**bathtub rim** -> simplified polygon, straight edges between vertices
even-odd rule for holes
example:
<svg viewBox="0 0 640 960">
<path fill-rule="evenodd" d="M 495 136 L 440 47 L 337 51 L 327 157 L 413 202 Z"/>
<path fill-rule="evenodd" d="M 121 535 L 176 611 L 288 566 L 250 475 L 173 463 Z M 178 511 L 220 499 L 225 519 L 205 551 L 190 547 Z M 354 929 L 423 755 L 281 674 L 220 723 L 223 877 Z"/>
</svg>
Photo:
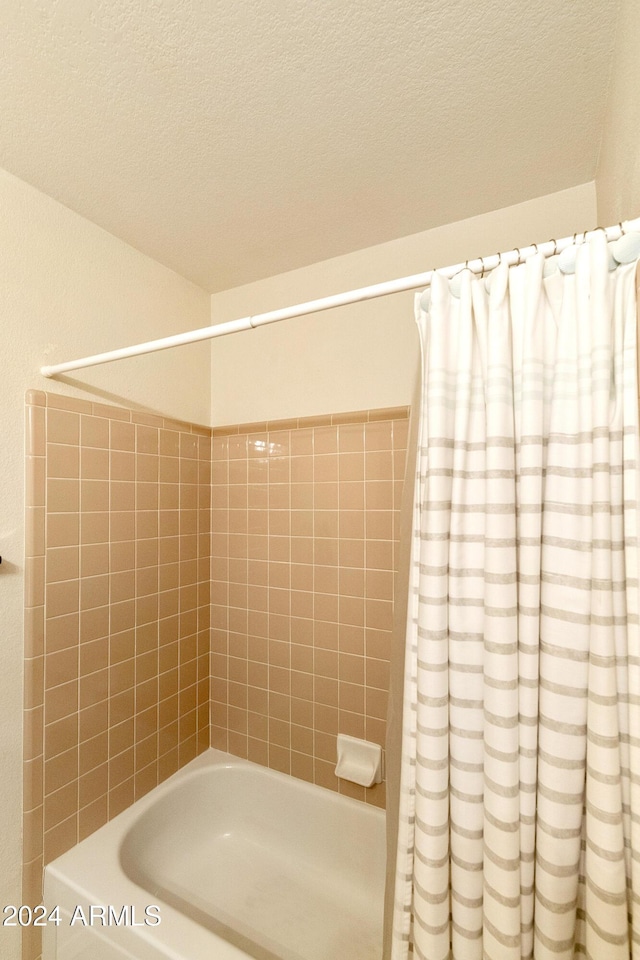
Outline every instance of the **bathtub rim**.
<svg viewBox="0 0 640 960">
<path fill-rule="evenodd" d="M 114 890 L 122 894 L 122 900 L 113 905 L 118 908 L 125 904 L 134 908 L 136 917 L 144 916 L 145 907 L 152 903 L 160 907 L 162 921 L 158 927 L 91 927 L 81 928 L 132 951 L 143 960 L 158 960 L 161 956 L 174 960 L 185 960 L 183 932 L 185 923 L 189 925 L 189 960 L 209 960 L 213 941 L 216 945 L 216 960 L 247 960 L 248 954 L 233 944 L 198 924 L 179 910 L 133 881 L 122 868 L 120 857 L 121 843 L 138 820 L 162 797 L 170 793 L 178 783 L 184 783 L 210 768 L 248 767 L 259 770 L 261 775 L 280 781 L 294 781 L 296 789 L 304 794 L 322 792 L 325 800 L 335 805 L 345 804 L 359 810 L 365 817 L 385 820 L 384 810 L 330 790 L 214 748 L 208 748 L 152 790 L 69 850 L 45 866 L 44 874 L 44 902 L 48 909 L 56 905 L 71 912 L 77 904 L 87 911 L 90 904 L 111 904 Z M 53 948 L 58 928 L 48 925 L 44 930 L 44 947 L 56 958 Z M 96 871 L 96 853 L 100 849 L 100 868 Z M 159 930 L 163 936 L 161 941 L 156 937 Z"/>
</svg>

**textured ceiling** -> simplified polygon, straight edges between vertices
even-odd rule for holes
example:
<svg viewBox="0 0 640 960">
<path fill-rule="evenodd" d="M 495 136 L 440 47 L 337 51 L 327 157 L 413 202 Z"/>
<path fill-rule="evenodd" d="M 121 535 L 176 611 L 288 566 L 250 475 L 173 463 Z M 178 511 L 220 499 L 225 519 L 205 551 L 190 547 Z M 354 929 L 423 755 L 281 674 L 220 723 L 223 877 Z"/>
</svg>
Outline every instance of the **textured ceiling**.
<svg viewBox="0 0 640 960">
<path fill-rule="evenodd" d="M 593 180 L 605 110 L 619 0 L 534 0 L 315 0 L 0 0 L 3 33 L 0 39 L 0 165 L 208 290 L 215 291 Z"/>
</svg>

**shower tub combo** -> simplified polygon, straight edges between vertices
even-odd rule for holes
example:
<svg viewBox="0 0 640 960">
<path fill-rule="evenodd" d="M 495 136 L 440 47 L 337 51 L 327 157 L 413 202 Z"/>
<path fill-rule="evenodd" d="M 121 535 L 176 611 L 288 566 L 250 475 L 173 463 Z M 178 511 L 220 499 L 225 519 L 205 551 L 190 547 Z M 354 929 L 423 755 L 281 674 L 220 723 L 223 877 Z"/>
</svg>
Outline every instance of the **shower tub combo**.
<svg viewBox="0 0 640 960">
<path fill-rule="evenodd" d="M 385 820 L 383 811 L 211 748 L 103 827 L 45 868 L 45 906 L 50 913 L 56 906 L 59 923 L 49 922 L 44 929 L 44 960 L 238 960 L 248 957 L 264 960 L 378 960 L 381 950 L 385 863 Z"/>
</svg>

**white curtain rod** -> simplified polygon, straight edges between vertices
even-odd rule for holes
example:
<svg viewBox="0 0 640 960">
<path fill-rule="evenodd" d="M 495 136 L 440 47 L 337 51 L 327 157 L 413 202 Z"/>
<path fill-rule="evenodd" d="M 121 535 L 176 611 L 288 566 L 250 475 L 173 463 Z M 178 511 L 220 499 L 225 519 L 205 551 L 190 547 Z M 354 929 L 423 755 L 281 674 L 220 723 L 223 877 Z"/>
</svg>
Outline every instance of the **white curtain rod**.
<svg viewBox="0 0 640 960">
<path fill-rule="evenodd" d="M 41 367 L 41 374 L 48 378 L 64 373 L 121 359 L 155 352 L 173 347 L 219 337 L 287 319 L 303 316 L 342 306 L 429 286 L 436 269 L 427 272 L 372 285 L 355 290 L 252 316 L 245 317 L 183 333 L 62 363 Z M 437 273 L 449 278 L 464 269 L 468 269 L 475 273 L 491 270 L 500 263 L 514 265 L 536 253 L 542 253 L 546 256 L 558 254 L 574 244 L 584 242 L 589 235 L 604 229 L 608 242 L 617 240 L 629 230 L 640 230 L 640 219 L 605 228 L 598 228 L 558 240 L 551 240 L 506 252 L 478 258 L 439 269 Z"/>
</svg>

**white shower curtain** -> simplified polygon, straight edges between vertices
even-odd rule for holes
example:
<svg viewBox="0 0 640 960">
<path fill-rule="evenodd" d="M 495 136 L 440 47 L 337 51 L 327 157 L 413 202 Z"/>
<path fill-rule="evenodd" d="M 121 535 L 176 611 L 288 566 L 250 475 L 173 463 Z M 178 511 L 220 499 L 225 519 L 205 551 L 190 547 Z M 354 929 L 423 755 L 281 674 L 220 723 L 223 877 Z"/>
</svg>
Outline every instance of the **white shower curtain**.
<svg viewBox="0 0 640 960">
<path fill-rule="evenodd" d="M 635 263 L 611 270 L 605 235 L 598 233 L 578 248 L 575 274 L 543 276 L 542 254 L 516 267 L 499 266 L 492 274 L 489 294 L 483 279 L 464 271 L 459 299 L 442 276 L 434 276 L 429 314 L 417 308 L 424 372 L 412 552 L 412 579 L 406 649 L 400 815 L 393 926 L 392 960 L 414 955 L 425 960 L 567 960 L 578 956 L 601 960 L 640 959 L 640 651 L 638 625 L 638 397 L 636 367 Z"/>
</svg>

